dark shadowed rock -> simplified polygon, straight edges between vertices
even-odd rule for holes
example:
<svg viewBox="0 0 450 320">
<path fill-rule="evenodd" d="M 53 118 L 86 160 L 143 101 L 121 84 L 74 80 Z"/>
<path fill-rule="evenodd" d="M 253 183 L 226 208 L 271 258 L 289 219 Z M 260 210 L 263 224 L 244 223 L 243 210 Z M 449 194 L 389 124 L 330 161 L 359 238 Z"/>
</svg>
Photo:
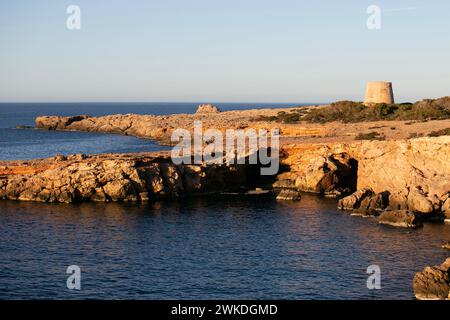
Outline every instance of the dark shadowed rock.
<svg viewBox="0 0 450 320">
<path fill-rule="evenodd" d="M 420 219 L 413 213 L 409 211 L 405 210 L 398 210 L 396 211 L 386 211 L 381 214 L 379 218 L 379 223 L 381 224 L 388 225 L 396 227 L 411 228 L 416 228 L 422 225 Z"/>
<path fill-rule="evenodd" d="M 450 197 L 444 201 L 444 202 L 442 206 L 442 211 L 445 216 L 446 221 L 450 222 Z"/>
</svg>

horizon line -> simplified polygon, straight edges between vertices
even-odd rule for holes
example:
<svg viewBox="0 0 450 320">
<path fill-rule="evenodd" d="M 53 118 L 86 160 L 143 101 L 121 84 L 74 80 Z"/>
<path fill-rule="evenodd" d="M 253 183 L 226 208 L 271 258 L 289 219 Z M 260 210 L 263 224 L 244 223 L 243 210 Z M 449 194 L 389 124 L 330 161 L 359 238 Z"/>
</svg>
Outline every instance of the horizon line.
<svg viewBox="0 0 450 320">
<path fill-rule="evenodd" d="M 291 101 L 286 102 L 270 101 L 266 102 L 250 101 L 211 101 L 207 102 L 203 101 L 0 101 L 0 104 L 36 104 L 63 104 L 86 103 L 96 104 L 109 103 L 114 103 L 118 104 L 123 103 L 134 103 L 138 104 L 140 103 L 144 104 L 151 103 L 168 103 L 182 103 L 209 104 L 207 103 L 216 104 L 251 104 L 299 104 L 309 104 L 313 105 L 322 104 L 327 104 L 332 102 L 295 102 Z"/>
</svg>

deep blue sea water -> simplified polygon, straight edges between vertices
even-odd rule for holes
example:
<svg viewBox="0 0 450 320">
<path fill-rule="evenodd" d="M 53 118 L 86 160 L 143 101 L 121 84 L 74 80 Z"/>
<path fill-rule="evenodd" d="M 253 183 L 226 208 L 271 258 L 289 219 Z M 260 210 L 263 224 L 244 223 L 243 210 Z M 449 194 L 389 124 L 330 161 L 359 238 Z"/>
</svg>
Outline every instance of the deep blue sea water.
<svg viewBox="0 0 450 320">
<path fill-rule="evenodd" d="M 218 196 L 137 204 L 115 203 L 52 204 L 0 201 L 0 299 L 82 299 L 87 298 L 112 299 L 413 299 L 411 282 L 415 272 L 430 264 L 440 264 L 449 254 L 439 246 L 450 239 L 450 225 L 428 224 L 417 230 L 405 230 L 379 226 L 376 220 L 353 217 L 336 210 L 336 200 L 303 194 L 302 200 L 296 203 L 259 199 Z M 13 129 L 16 125 L 32 125 L 34 117 L 40 114 L 68 115 L 85 113 L 93 115 L 116 113 L 169 113 L 194 111 L 196 104 L 153 105 L 143 104 L 88 104 L 66 105 L 0 105 L 0 158 L 28 158 L 50 156 L 56 153 L 73 153 L 151 151 L 161 147 L 151 141 L 117 135 Z M 81 269 L 81 291 L 73 291 L 66 288 L 66 267 L 77 264 Z M 366 268 L 373 263 L 381 267 L 381 290 L 368 290 Z"/>
</svg>

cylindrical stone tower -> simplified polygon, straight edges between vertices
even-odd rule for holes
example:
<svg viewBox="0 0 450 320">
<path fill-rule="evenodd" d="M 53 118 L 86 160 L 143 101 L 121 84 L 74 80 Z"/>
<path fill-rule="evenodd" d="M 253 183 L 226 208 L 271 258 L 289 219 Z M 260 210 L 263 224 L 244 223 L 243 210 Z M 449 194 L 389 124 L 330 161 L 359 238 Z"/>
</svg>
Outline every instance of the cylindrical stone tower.
<svg viewBox="0 0 450 320">
<path fill-rule="evenodd" d="M 394 96 L 391 82 L 369 82 L 367 86 L 366 94 L 364 104 L 367 105 L 371 105 L 380 103 L 393 104 L 394 102 Z"/>
</svg>

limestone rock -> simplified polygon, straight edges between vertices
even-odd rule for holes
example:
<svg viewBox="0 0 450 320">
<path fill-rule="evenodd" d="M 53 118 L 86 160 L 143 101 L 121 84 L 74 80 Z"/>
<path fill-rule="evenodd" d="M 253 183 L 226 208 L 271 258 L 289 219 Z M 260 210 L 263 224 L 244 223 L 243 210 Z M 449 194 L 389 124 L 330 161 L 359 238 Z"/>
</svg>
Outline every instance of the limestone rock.
<svg viewBox="0 0 450 320">
<path fill-rule="evenodd" d="M 280 191 L 276 198 L 277 200 L 284 201 L 300 201 L 301 197 L 300 193 L 298 191 L 291 189 L 284 189 Z"/>
<path fill-rule="evenodd" d="M 131 182 L 122 178 L 121 180 L 114 180 L 107 183 L 103 188 L 104 193 L 113 201 L 121 201 L 132 200 L 137 201 L 137 196 Z"/>
<path fill-rule="evenodd" d="M 421 272 L 417 272 L 413 280 L 413 288 L 416 299 L 421 300 L 443 300 L 450 299 L 450 282 L 449 278 L 450 268 L 450 257 L 440 266 L 427 267 Z"/>
<path fill-rule="evenodd" d="M 444 215 L 445 215 L 445 219 L 450 220 L 450 197 L 448 198 L 447 198 L 443 204 L 441 209 Z"/>
<path fill-rule="evenodd" d="M 51 117 L 47 116 L 37 117 L 35 121 L 35 124 L 36 128 L 46 129 L 51 130 L 63 129 L 68 126 L 75 122 L 83 120 L 89 118 L 89 116 L 85 115 L 77 115 L 79 116 L 59 117 Z"/>
<path fill-rule="evenodd" d="M 388 225 L 396 227 L 409 228 L 416 228 L 421 226 L 421 222 L 415 214 L 409 211 L 405 210 L 398 210 L 396 211 L 386 211 L 381 214 L 379 218 L 379 223 L 381 224 Z"/>
<path fill-rule="evenodd" d="M 345 153 L 339 153 L 323 156 L 312 156 L 306 160 L 306 163 L 301 168 L 297 167 L 294 168 L 298 168 L 297 177 L 295 183 L 296 188 L 300 190 L 319 193 L 329 193 L 339 188 L 343 189 L 344 188 L 352 189 L 356 187 L 356 168 L 351 157 Z"/>
<path fill-rule="evenodd" d="M 70 156 L 63 160 L 59 157 L 41 160 L 4 162 L 4 174 L 0 175 L 0 199 L 49 202 L 62 202 L 66 203 L 82 201 L 144 201 L 163 198 L 180 197 L 185 195 L 203 193 L 218 193 L 231 189 L 239 189 L 245 185 L 249 185 L 246 174 L 245 165 L 217 165 L 213 166 L 195 165 L 175 165 L 170 162 L 170 153 L 163 155 L 106 155 L 90 156 L 80 155 Z"/>
<path fill-rule="evenodd" d="M 202 104 L 198 106 L 196 113 L 207 113 L 205 114 L 212 113 L 220 113 L 221 111 L 218 107 L 211 104 Z"/>
<path fill-rule="evenodd" d="M 364 188 L 364 189 L 359 190 L 354 193 L 351 195 L 339 200 L 338 205 L 338 209 L 343 210 L 350 210 L 359 209 L 363 200 L 370 197 L 374 194 L 372 189 L 368 188 Z"/>
<path fill-rule="evenodd" d="M 407 202 L 409 210 L 420 213 L 432 213 L 434 209 L 433 206 L 432 202 L 428 199 L 427 198 L 426 194 L 420 189 L 416 187 L 415 187 L 410 190 L 407 200 Z"/>
</svg>

